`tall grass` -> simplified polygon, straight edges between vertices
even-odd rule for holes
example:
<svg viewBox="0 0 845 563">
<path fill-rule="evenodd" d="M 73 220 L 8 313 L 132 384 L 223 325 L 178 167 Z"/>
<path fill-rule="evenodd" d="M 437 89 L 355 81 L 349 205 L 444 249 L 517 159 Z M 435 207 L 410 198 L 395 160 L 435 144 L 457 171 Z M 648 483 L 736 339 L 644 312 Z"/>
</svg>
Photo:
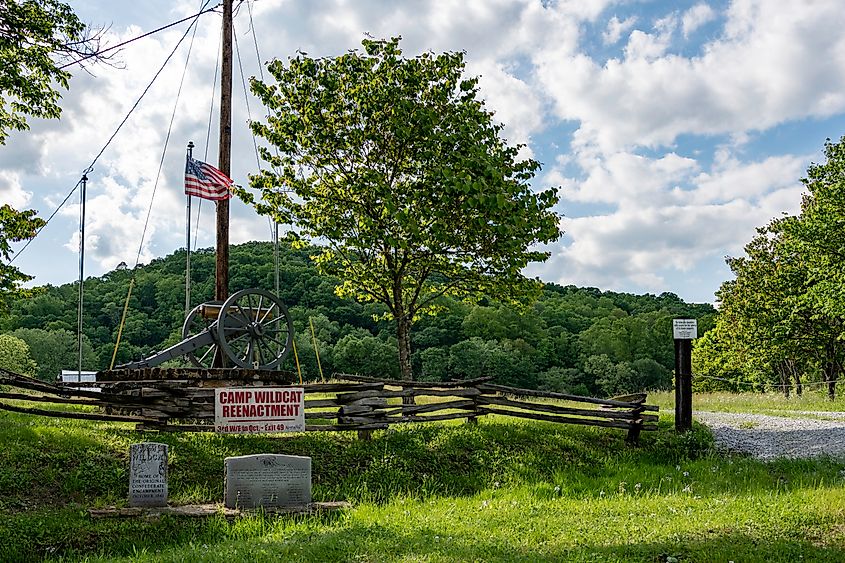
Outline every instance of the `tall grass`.
<svg viewBox="0 0 845 563">
<path fill-rule="evenodd" d="M 712 438 L 703 426 L 681 436 L 672 431 L 672 416 L 662 415 L 659 432 L 644 432 L 640 448 L 625 446 L 624 431 L 487 417 L 476 425 L 431 423 L 375 433 L 373 441 L 358 441 L 353 434 L 304 434 L 279 437 L 200 434 L 137 434 L 126 425 L 0 414 L 0 561 L 75 560 L 100 561 L 529 561 L 800 561 L 845 561 L 845 462 L 833 459 L 758 462 L 744 457 L 723 457 L 712 450 Z M 314 500 L 349 500 L 354 508 L 330 515 L 274 517 L 256 515 L 229 521 L 223 518 L 90 519 L 86 508 L 126 503 L 129 444 L 144 440 L 162 441 L 171 445 L 170 486 L 172 503 L 222 501 L 224 457 L 254 453 L 281 453 L 312 456 Z"/>
<path fill-rule="evenodd" d="M 693 394 L 693 410 L 708 411 L 788 415 L 790 411 L 794 413 L 809 412 L 845 412 L 845 398 L 840 393 L 832 402 L 828 397 L 826 392 L 816 388 L 807 390 L 800 396 L 792 394 L 788 398 L 782 393 L 730 393 L 726 392 L 698 393 Z M 674 391 L 649 393 L 648 402 L 659 405 L 662 410 L 674 409 Z"/>
</svg>

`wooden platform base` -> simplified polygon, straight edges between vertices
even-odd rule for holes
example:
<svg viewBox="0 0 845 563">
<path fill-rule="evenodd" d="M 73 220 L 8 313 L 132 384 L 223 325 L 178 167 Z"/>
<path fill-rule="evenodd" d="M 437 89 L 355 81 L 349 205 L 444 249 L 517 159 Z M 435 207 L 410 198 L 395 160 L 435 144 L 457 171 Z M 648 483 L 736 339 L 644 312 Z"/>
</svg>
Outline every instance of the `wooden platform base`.
<svg viewBox="0 0 845 563">
<path fill-rule="evenodd" d="M 214 516 L 223 516 L 230 519 L 263 513 L 270 515 L 283 515 L 314 514 L 351 508 L 351 504 L 345 501 L 336 501 L 332 502 L 317 502 L 301 506 L 281 507 L 254 509 L 233 509 L 227 508 L 222 504 L 216 503 L 158 507 L 128 507 L 124 508 L 110 507 L 99 509 L 89 509 L 88 514 L 93 518 L 156 518 L 166 515 L 200 518 Z"/>
</svg>

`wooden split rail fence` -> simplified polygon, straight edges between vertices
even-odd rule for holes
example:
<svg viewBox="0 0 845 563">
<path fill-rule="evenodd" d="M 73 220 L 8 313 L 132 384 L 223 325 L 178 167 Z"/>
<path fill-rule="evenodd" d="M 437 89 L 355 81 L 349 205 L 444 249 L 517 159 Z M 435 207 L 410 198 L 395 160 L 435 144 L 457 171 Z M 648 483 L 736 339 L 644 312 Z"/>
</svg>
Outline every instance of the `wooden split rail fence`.
<svg viewBox="0 0 845 563">
<path fill-rule="evenodd" d="M 186 431 L 213 431 L 215 387 L 289 386 L 304 388 L 306 431 L 359 431 L 359 436 L 368 437 L 373 430 L 388 428 L 390 424 L 466 419 L 472 423 L 485 414 L 561 423 L 626 429 L 628 442 L 636 442 L 642 430 L 656 430 L 658 407 L 645 404 L 646 394 L 638 394 L 612 399 L 601 399 L 495 385 L 487 378 L 450 382 L 432 382 L 381 380 L 349 374 L 335 374 L 335 380 L 329 383 L 291 384 L 293 373 L 222 369 L 199 370 L 191 368 L 147 368 L 101 372 L 95 382 L 52 384 L 0 369 L 0 385 L 13 389 L 9 391 L 0 388 L 0 409 L 36 415 L 112 421 L 135 422 L 137 430 Z M 50 403 L 50 408 L 26 406 L 8 400 Z M 62 405 L 79 405 L 99 408 L 91 409 L 57 410 Z"/>
</svg>

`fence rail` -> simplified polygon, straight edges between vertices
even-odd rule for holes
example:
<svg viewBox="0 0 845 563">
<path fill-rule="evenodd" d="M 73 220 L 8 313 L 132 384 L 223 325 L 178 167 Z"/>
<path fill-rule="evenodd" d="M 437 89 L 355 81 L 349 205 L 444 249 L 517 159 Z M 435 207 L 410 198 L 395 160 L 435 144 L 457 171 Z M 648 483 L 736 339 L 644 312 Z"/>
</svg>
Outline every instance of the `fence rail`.
<svg viewBox="0 0 845 563">
<path fill-rule="evenodd" d="M 294 375 L 289 373 L 226 369 L 204 370 L 181 368 L 148 368 L 137 370 L 119 370 L 100 372 L 96 381 L 53 385 L 0 368 L 0 385 L 11 387 L 12 391 L 0 389 L 0 409 L 34 415 L 110 421 L 135 422 L 137 430 L 182 431 L 213 431 L 215 388 L 274 385 L 305 388 L 305 431 L 359 431 L 359 436 L 368 437 L 372 430 L 387 428 L 393 424 L 465 419 L 474 423 L 480 416 L 495 415 L 568 424 L 607 427 L 628 430 L 627 441 L 636 442 L 642 430 L 656 430 L 657 415 L 658 407 L 645 404 L 646 394 L 640 394 L 612 399 L 604 399 L 510 387 L 490 383 L 490 378 L 445 382 L 382 380 L 350 374 L 336 374 L 333 382 L 292 385 Z M 93 411 L 49 409 L 11 404 L 7 400 L 95 407 Z"/>
</svg>

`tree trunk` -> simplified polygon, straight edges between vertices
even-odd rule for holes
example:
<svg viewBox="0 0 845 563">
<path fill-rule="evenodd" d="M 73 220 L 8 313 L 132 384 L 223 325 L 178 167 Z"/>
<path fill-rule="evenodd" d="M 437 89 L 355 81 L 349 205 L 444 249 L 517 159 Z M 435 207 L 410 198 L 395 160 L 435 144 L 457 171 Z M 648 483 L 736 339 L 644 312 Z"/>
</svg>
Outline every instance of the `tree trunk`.
<svg viewBox="0 0 845 563">
<path fill-rule="evenodd" d="M 411 363 L 410 338 L 411 323 L 408 320 L 406 315 L 401 318 L 397 318 L 397 334 L 399 353 L 399 358 L 401 379 L 408 380 L 413 380 L 413 375 Z"/>
<path fill-rule="evenodd" d="M 400 379 L 407 380 L 414 380 L 411 362 L 411 354 L 410 339 L 411 323 L 408 314 L 403 311 L 402 315 L 397 315 L 397 336 L 399 353 Z M 403 398 L 403 404 L 415 404 L 414 396 L 407 396 Z M 402 308 L 397 308 L 398 312 Z"/>
<path fill-rule="evenodd" d="M 828 362 L 825 366 L 823 372 L 828 391 L 828 397 L 831 401 L 835 400 L 835 391 L 838 374 L 837 366 L 835 362 Z"/>
<path fill-rule="evenodd" d="M 789 375 L 788 369 L 787 360 L 783 360 L 785 361 L 780 362 L 777 370 L 779 378 L 781 388 L 785 398 L 789 400 L 791 389 L 791 381 Z"/>
<path fill-rule="evenodd" d="M 797 368 L 793 373 L 795 381 L 796 387 L 796 396 L 801 397 L 803 393 L 803 385 Z"/>
</svg>

